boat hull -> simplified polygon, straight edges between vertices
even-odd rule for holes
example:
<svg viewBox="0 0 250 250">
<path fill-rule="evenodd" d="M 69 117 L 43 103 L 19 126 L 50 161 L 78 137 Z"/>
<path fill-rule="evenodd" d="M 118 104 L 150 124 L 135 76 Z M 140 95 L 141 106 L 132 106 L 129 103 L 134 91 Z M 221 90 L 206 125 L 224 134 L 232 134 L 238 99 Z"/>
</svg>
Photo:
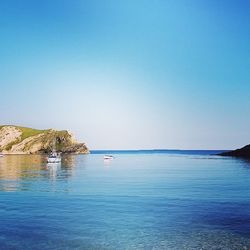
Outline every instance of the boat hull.
<svg viewBox="0 0 250 250">
<path fill-rule="evenodd" d="M 60 163 L 61 162 L 61 158 L 48 158 L 47 161 L 47 163 Z"/>
<path fill-rule="evenodd" d="M 104 160 L 113 160 L 115 158 L 112 156 L 105 155 L 104 158 Z"/>
</svg>

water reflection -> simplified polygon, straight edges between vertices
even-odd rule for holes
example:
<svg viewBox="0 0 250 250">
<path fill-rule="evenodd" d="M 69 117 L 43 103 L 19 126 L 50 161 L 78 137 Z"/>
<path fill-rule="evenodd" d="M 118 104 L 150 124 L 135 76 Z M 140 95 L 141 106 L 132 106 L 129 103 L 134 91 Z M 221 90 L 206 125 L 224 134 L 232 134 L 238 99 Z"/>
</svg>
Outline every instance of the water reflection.
<svg viewBox="0 0 250 250">
<path fill-rule="evenodd" d="M 113 160 L 108 159 L 104 159 L 103 161 L 105 169 L 106 168 L 112 167 L 111 166 Z"/>
<path fill-rule="evenodd" d="M 62 167 L 68 169 L 74 168 L 74 167 L 76 164 L 76 155 L 64 155 L 62 159 Z"/>
<path fill-rule="evenodd" d="M 62 158 L 62 162 L 58 164 L 50 164 L 46 163 L 46 156 L 38 155 L 8 155 L 0 158 L 0 190 L 8 191 L 23 190 L 30 190 L 32 186 L 36 185 L 39 186 L 38 182 L 44 183 L 44 180 L 49 180 L 53 182 L 57 181 L 66 180 L 72 177 L 74 173 L 77 163 L 84 167 L 85 158 L 80 159 L 75 155 L 64 155 Z"/>
<path fill-rule="evenodd" d="M 61 163 L 47 163 L 46 169 L 48 170 L 48 174 L 49 178 L 50 179 L 54 181 L 57 179 L 57 173 L 58 171 L 61 167 Z"/>
<path fill-rule="evenodd" d="M 36 177 L 40 174 L 39 170 L 43 169 L 44 163 L 44 157 L 40 155 L 7 155 L 9 156 L 2 157 L 0 160 L 0 179 L 9 180 L 16 180 L 26 178 L 31 178 Z"/>
<path fill-rule="evenodd" d="M 246 168 L 250 169 L 250 159 L 248 158 L 241 158 L 240 161 L 241 161 L 243 166 Z"/>
</svg>

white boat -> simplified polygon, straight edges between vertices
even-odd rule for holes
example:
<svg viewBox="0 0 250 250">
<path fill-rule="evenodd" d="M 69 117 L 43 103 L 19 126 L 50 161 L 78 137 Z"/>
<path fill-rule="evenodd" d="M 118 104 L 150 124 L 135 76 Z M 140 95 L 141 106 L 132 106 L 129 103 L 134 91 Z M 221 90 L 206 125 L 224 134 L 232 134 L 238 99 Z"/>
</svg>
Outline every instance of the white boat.
<svg viewBox="0 0 250 250">
<path fill-rule="evenodd" d="M 104 160 L 113 160 L 115 158 L 111 155 L 104 155 Z"/>
<path fill-rule="evenodd" d="M 0 157 L 4 157 L 4 154 L 0 153 Z"/>
<path fill-rule="evenodd" d="M 47 163 L 59 163 L 61 162 L 61 158 L 60 154 L 55 151 L 50 152 L 52 153 L 47 157 Z"/>
</svg>

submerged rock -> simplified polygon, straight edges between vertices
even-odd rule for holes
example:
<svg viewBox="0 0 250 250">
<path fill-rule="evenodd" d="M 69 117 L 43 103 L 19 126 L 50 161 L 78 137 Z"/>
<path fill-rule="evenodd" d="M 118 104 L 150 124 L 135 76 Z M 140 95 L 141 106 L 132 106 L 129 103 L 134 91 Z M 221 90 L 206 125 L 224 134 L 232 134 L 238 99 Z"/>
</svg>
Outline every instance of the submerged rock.
<svg viewBox="0 0 250 250">
<path fill-rule="evenodd" d="M 248 145 L 247 145 L 242 148 L 231 151 L 224 152 L 219 154 L 219 155 L 224 156 L 240 157 L 243 158 L 250 158 L 250 144 Z"/>
<path fill-rule="evenodd" d="M 60 152 L 65 153 L 84 154 L 89 153 L 87 146 L 83 143 L 78 143 L 72 134 L 66 130 L 60 131 L 52 129 L 44 130 L 40 130 L 17 126 L 13 126 L 10 125 L 6 126 L 0 126 L 0 150 L 5 154 L 42 154 L 47 153 L 54 149 Z"/>
</svg>

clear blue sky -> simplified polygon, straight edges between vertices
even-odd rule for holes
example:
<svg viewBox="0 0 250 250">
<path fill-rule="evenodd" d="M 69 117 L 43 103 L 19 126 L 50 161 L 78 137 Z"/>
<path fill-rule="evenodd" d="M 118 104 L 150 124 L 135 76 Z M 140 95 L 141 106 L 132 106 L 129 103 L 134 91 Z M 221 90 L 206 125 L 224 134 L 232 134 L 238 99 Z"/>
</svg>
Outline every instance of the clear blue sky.
<svg viewBox="0 0 250 250">
<path fill-rule="evenodd" d="M 85 142 L 93 149 L 179 148 L 184 149 L 228 149 L 242 146 L 250 142 L 250 0 L 210 0 L 204 1 L 186 0 L 67 0 L 0 0 L 0 77 L 1 105 L 0 120 L 2 124 L 16 124 L 38 128 L 70 129 L 78 139 Z"/>
</svg>

